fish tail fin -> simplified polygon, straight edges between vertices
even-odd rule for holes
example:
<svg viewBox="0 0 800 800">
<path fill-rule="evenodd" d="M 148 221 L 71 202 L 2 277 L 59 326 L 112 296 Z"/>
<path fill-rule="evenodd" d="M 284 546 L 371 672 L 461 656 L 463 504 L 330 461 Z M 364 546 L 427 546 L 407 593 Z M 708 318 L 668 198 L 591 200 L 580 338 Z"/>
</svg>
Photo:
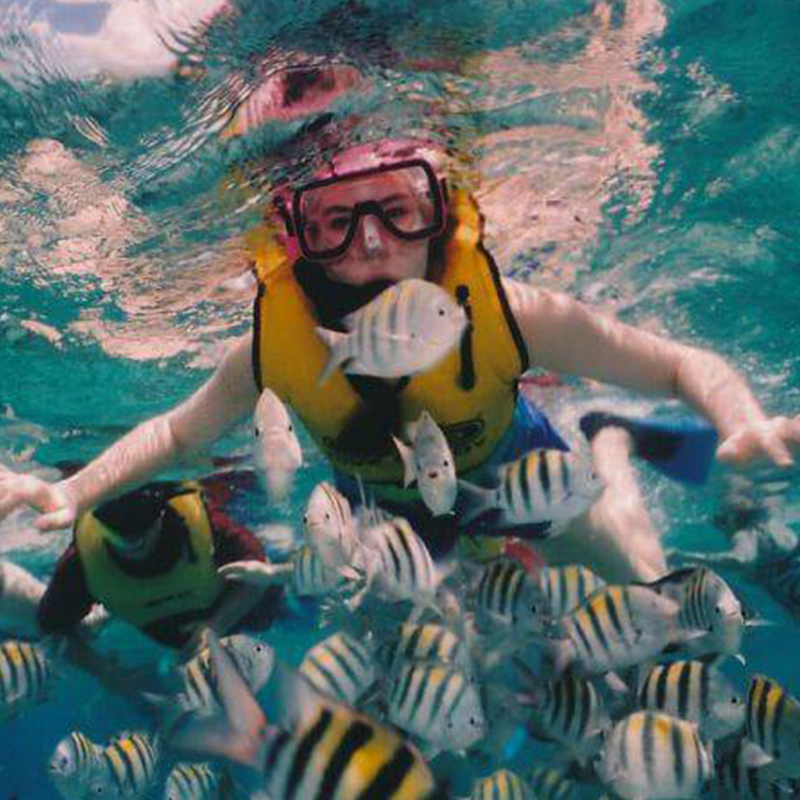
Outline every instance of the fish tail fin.
<svg viewBox="0 0 800 800">
<path fill-rule="evenodd" d="M 414 461 L 413 450 L 398 438 L 392 435 L 392 439 L 397 449 L 404 468 L 404 485 L 407 489 L 416 479 L 416 470 Z"/>
<path fill-rule="evenodd" d="M 196 714 L 184 714 L 166 738 L 168 745 L 179 752 L 191 755 L 224 757 L 234 762 L 253 768 L 258 764 L 267 722 L 266 718 L 229 654 L 221 647 L 215 633 L 209 632 L 209 643 L 212 662 L 217 679 L 217 686 L 222 712 L 209 717 L 197 718 Z"/>
<path fill-rule="evenodd" d="M 478 486 L 468 481 L 459 478 L 458 483 L 459 491 L 466 507 L 459 519 L 459 525 L 464 526 L 474 521 L 485 513 L 498 507 L 495 501 L 495 491 Z"/>
<path fill-rule="evenodd" d="M 584 435 L 590 440 L 604 427 L 618 427 L 627 431 L 634 440 L 637 456 L 649 462 L 656 469 L 674 480 L 692 484 L 702 484 L 706 482 L 715 457 L 718 438 L 716 430 L 706 421 L 697 417 L 686 416 L 672 419 L 634 418 L 597 411 L 582 416 L 579 424 Z"/>
<path fill-rule="evenodd" d="M 326 382 L 335 369 L 345 362 L 348 357 L 347 351 L 343 344 L 347 338 L 347 334 L 320 327 L 316 327 L 316 331 L 318 335 L 329 349 L 330 353 L 329 359 L 318 379 L 317 385 L 320 386 Z"/>
</svg>

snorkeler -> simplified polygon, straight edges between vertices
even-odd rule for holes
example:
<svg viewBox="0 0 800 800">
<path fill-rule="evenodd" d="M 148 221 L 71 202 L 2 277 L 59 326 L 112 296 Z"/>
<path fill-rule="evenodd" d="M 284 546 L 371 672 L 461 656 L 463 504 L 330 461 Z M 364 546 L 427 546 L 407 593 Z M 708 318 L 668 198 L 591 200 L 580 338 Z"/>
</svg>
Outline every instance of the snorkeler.
<svg viewBox="0 0 800 800">
<path fill-rule="evenodd" d="M 209 629 L 220 635 L 244 629 L 266 629 L 281 610 L 281 590 L 276 587 L 253 591 L 253 587 L 229 587 L 218 576 L 216 570 L 222 565 L 242 558 L 264 561 L 263 547 L 249 530 L 235 523 L 197 483 L 154 482 L 80 514 L 75 523 L 73 540 L 60 559 L 38 608 L 39 626 L 45 634 L 73 634 L 95 603 L 102 603 L 112 615 L 132 625 L 159 644 L 191 653 L 201 646 Z M 81 637 L 71 635 L 67 657 L 106 683 L 115 684 L 105 660 L 89 648 Z"/>
<path fill-rule="evenodd" d="M 183 456 L 207 447 L 255 408 L 260 388 L 269 386 L 293 409 L 337 470 L 342 484 L 361 475 L 380 500 L 402 488 L 403 467 L 391 441 L 392 427 L 417 418 L 425 408 L 449 436 L 459 474 L 501 463 L 532 447 L 564 447 L 556 433 L 534 409 L 517 405 L 517 378 L 531 366 L 582 376 L 636 390 L 680 398 L 712 421 L 720 436 L 719 459 L 739 464 L 765 459 L 786 467 L 800 447 L 800 418 L 767 417 L 742 378 L 718 356 L 637 330 L 560 294 L 501 277 L 482 241 L 482 221 L 475 202 L 466 191 L 445 185 L 432 150 L 417 143 L 390 141 L 340 152 L 309 184 L 279 193 L 277 211 L 286 232 L 275 236 L 275 217 L 254 240 L 259 285 L 254 332 L 238 342 L 208 382 L 180 406 L 137 427 L 73 477 L 53 484 L 6 470 L 0 475 L 0 517 L 24 503 L 40 509 L 39 530 L 70 526 L 81 512 L 124 487 L 142 482 Z M 437 283 L 465 308 L 471 324 L 459 347 L 439 364 L 420 375 L 392 382 L 335 371 L 322 391 L 316 384 L 329 354 L 315 327 L 341 328 L 341 320 L 396 281 L 419 277 Z M 539 545 L 547 561 L 581 561 L 612 580 L 654 579 L 664 570 L 663 551 L 646 515 L 628 459 L 634 443 L 627 431 L 613 426 L 601 429 L 591 442 L 597 470 L 608 485 L 600 500 L 562 534 Z"/>
</svg>

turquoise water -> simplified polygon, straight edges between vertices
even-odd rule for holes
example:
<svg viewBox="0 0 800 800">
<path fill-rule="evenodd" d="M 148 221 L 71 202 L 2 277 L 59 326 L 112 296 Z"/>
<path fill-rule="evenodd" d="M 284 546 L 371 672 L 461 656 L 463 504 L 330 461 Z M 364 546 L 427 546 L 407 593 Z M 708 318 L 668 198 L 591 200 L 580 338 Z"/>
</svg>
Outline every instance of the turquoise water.
<svg viewBox="0 0 800 800">
<path fill-rule="evenodd" d="M 207 71 L 196 81 L 161 75 L 114 79 L 123 47 L 101 47 L 113 28 L 113 15 L 102 2 L 74 11 L 65 3 L 32 3 L 0 10 L 0 255 L 0 460 L 18 470 L 51 470 L 60 460 L 86 461 L 137 423 L 175 404 L 203 382 L 221 355 L 221 343 L 248 330 L 252 295 L 235 242 L 256 220 L 254 206 L 223 199 L 217 188 L 233 161 L 260 151 L 270 153 L 275 171 L 300 169 L 292 138 L 304 120 L 273 125 L 245 142 L 221 145 L 217 134 L 230 107 L 232 75 L 252 84 L 254 56 L 266 54 L 272 68 L 280 64 L 287 41 L 315 58 L 354 64 L 366 78 L 365 88 L 334 106 L 353 138 L 414 131 L 448 143 L 470 155 L 492 247 L 504 271 L 574 293 L 631 321 L 719 352 L 742 371 L 769 412 L 791 414 L 800 409 L 800 321 L 796 299 L 800 290 L 800 57 L 800 6 L 787 0 L 577 2 L 562 0 L 488 2 L 367 2 L 356 5 L 248 2 L 204 37 L 183 31 L 161 5 L 160 37 L 185 59 L 201 59 Z M 77 726 L 98 740 L 141 721 L 119 703 L 105 699 L 90 681 L 68 674 L 51 702 L 0 728 L 0 797 L 54 798 L 42 766 L 58 739 Z M 723 548 L 724 538 L 711 522 L 725 501 L 729 475 L 718 467 L 706 489 L 690 491 L 643 471 L 645 487 L 668 546 Z M 799 691 L 797 630 L 793 618 L 752 581 L 726 574 L 757 613 L 779 624 L 752 631 L 744 647 L 751 669 L 768 672 Z M 0 524 L 0 553 L 46 577 L 68 535 L 37 536 L 24 513 Z M 268 508 L 257 490 L 238 497 L 235 510 L 250 524 L 293 519 L 325 467 L 309 446 L 309 458 L 288 507 Z M 797 529 L 800 513 L 797 472 L 782 480 L 758 474 L 750 492 Z M 568 429 L 578 407 L 611 398 L 642 411 L 653 403 L 575 384 L 551 399 Z M 216 455 L 246 455 L 250 445 L 244 426 L 217 446 Z M 297 648 L 316 635 L 311 631 L 278 631 L 271 640 Z M 141 660 L 153 653 L 122 637 L 125 654 Z M 180 474 L 203 472 L 204 465 L 188 465 Z"/>
</svg>

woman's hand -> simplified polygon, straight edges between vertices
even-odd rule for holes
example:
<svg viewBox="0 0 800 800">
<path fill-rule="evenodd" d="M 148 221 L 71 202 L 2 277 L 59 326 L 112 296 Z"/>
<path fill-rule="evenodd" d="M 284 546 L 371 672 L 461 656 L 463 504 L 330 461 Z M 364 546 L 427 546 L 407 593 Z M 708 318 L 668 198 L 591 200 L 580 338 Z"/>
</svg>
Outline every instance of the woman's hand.
<svg viewBox="0 0 800 800">
<path fill-rule="evenodd" d="M 722 441 L 717 450 L 717 458 L 722 462 L 742 466 L 766 462 L 782 467 L 787 467 L 793 465 L 795 455 L 800 453 L 800 413 L 793 418 L 774 417 L 740 427 L 737 431 Z"/>
<path fill-rule="evenodd" d="M 34 523 L 41 532 L 70 527 L 74 522 L 78 514 L 78 505 L 67 488 L 64 481 L 50 483 L 30 474 L 17 474 L 0 464 L 0 521 L 21 505 L 31 506 L 42 513 Z"/>
</svg>

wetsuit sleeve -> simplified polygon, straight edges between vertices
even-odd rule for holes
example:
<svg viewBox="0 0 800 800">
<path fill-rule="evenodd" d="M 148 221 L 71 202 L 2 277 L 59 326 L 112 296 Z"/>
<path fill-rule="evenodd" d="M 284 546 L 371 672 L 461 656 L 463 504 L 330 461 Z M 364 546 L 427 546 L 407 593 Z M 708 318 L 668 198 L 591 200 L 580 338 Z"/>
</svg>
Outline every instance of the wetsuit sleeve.
<svg viewBox="0 0 800 800">
<path fill-rule="evenodd" d="M 73 541 L 64 553 L 57 564 L 53 575 L 38 607 L 38 623 L 45 634 L 58 634 L 71 632 L 91 610 L 94 600 L 89 590 L 82 564 Z"/>
<path fill-rule="evenodd" d="M 219 567 L 230 562 L 244 560 L 266 561 L 263 547 L 253 533 L 247 528 L 237 523 L 221 510 L 217 508 L 210 508 L 209 512 L 213 531 L 215 552 L 214 557 L 215 566 Z"/>
</svg>

